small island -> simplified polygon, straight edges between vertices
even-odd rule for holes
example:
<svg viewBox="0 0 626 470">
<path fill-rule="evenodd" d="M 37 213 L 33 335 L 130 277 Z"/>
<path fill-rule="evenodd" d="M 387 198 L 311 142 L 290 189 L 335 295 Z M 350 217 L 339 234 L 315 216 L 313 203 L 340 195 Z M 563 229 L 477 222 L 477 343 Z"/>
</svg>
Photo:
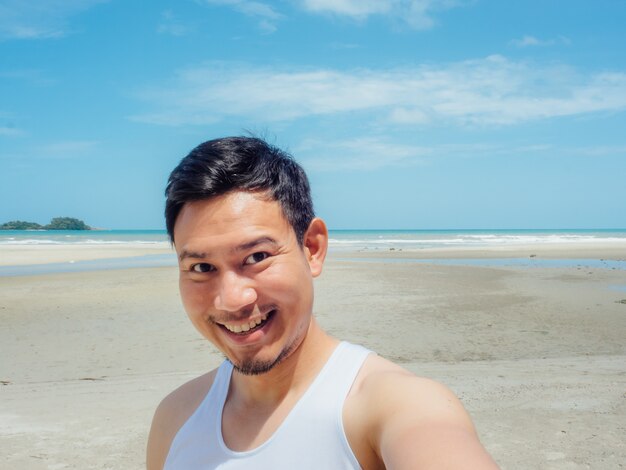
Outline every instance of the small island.
<svg viewBox="0 0 626 470">
<path fill-rule="evenodd" d="M 55 217 L 46 225 L 41 225 L 35 222 L 19 221 L 20 220 L 5 222 L 7 223 L 0 224 L 0 230 L 93 230 L 90 226 L 86 225 L 83 221 L 75 218 L 67 217 Z"/>
</svg>

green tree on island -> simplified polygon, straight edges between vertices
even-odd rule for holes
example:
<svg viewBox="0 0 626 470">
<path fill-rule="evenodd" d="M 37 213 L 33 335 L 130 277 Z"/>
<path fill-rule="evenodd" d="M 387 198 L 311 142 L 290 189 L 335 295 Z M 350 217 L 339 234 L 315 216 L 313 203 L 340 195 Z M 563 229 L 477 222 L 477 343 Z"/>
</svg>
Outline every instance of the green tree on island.
<svg viewBox="0 0 626 470">
<path fill-rule="evenodd" d="M 0 225 L 0 230 L 77 230 L 91 230 L 91 227 L 87 225 L 81 220 L 69 217 L 56 217 L 51 220 L 49 224 L 42 226 L 38 223 L 22 221 L 11 221 Z"/>
<path fill-rule="evenodd" d="M 0 225 L 0 230 L 39 230 L 44 228 L 38 223 L 15 220 L 17 221 L 10 221 Z"/>
<path fill-rule="evenodd" d="M 44 227 L 44 229 L 51 230 L 89 230 L 92 229 L 81 220 L 75 218 L 65 217 L 54 217 L 49 224 Z"/>
</svg>

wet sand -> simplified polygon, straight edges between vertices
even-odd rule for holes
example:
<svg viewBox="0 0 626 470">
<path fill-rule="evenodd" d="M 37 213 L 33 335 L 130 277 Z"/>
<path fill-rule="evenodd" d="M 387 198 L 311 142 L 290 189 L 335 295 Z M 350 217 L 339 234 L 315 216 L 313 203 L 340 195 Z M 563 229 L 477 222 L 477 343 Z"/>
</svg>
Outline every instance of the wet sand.
<svg viewBox="0 0 626 470">
<path fill-rule="evenodd" d="M 483 443 L 503 468 L 582 469 L 619 469 L 626 460 L 626 270 L 591 267 L 533 268 L 452 266 L 416 263 L 340 261 L 346 254 L 333 254 L 316 286 L 316 314 L 321 324 L 336 337 L 363 344 L 414 372 L 444 382 L 458 394 L 473 417 Z M 143 469 L 145 443 L 152 414 L 160 399 L 179 384 L 218 365 L 222 358 L 190 326 L 179 300 L 176 268 L 166 267 L 50 274 L 37 276 L 0 277 L 0 448 L 0 467 L 20 470 L 55 469 Z M 28 250 L 38 259 L 59 262 L 58 251 Z M 80 251 L 83 260 L 112 255 L 103 248 Z M 600 246 L 603 259 L 624 259 L 623 251 Z M 554 257 L 583 258 L 579 250 L 555 249 Z M 401 252 L 388 252 L 382 258 L 406 256 Z M 459 253 L 450 252 L 439 255 L 459 259 Z M 353 252 L 346 257 L 379 256 Z M 522 249 L 515 257 L 531 256 Z M 549 249 L 538 256 L 551 256 Z"/>
</svg>

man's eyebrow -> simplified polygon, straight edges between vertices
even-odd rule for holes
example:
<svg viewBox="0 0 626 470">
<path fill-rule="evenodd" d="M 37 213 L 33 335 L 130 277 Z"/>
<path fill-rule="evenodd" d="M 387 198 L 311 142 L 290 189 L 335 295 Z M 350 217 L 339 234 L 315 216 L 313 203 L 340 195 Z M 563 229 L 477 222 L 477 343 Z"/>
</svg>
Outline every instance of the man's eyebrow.
<svg viewBox="0 0 626 470">
<path fill-rule="evenodd" d="M 181 261 L 185 259 L 186 258 L 199 259 L 203 259 L 207 257 L 207 253 L 192 252 L 187 250 L 182 250 L 182 251 L 179 256 L 179 260 Z"/>
<path fill-rule="evenodd" d="M 242 244 L 235 247 L 231 249 L 231 252 L 238 252 L 247 251 L 257 246 L 264 244 L 269 244 L 275 247 L 278 246 L 278 242 L 274 239 L 268 236 L 264 236 Z M 198 259 L 205 259 L 210 255 L 206 252 L 198 252 L 190 251 L 183 249 L 179 256 L 179 260 L 181 261 L 187 258 Z"/>
<path fill-rule="evenodd" d="M 259 245 L 265 244 L 269 244 L 274 246 L 278 246 L 278 242 L 274 239 L 268 236 L 265 236 L 242 244 L 235 247 L 232 251 L 236 252 L 249 250 Z"/>
</svg>

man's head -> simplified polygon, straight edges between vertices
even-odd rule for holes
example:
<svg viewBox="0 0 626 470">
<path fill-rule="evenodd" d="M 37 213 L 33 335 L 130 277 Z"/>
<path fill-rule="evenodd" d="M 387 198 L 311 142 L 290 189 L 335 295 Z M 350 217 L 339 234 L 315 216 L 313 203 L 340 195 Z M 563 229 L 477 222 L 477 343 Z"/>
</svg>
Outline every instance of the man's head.
<svg viewBox="0 0 626 470">
<path fill-rule="evenodd" d="M 263 193 L 280 204 L 283 214 L 293 229 L 300 244 L 302 244 L 304 235 L 314 215 L 313 207 L 308 180 L 304 171 L 293 159 L 290 155 L 258 138 L 250 137 L 228 137 L 205 142 L 191 151 L 170 174 L 165 193 L 167 198 L 165 211 L 166 225 L 170 240 L 175 243 L 174 228 L 178 216 L 185 203 L 213 198 L 234 191 L 245 191 Z"/>
<path fill-rule="evenodd" d="M 198 331 L 224 353 L 239 372 L 246 374 L 260 374 L 270 370 L 291 355 L 303 342 L 313 322 L 313 279 L 321 273 L 327 247 L 328 235 L 324 222 L 313 215 L 309 186 L 304 172 L 288 155 L 258 139 L 250 138 L 225 138 L 204 143 L 192 151 L 171 174 L 166 192 L 167 196 L 166 215 L 168 232 L 178 254 L 180 293 L 187 314 Z"/>
</svg>

